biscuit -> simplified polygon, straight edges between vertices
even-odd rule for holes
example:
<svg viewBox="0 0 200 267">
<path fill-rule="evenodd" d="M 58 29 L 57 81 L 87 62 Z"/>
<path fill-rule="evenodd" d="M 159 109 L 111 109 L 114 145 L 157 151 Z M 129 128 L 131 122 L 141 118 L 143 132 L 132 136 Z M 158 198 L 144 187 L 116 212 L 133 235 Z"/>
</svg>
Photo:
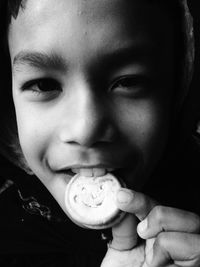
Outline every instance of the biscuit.
<svg viewBox="0 0 200 267">
<path fill-rule="evenodd" d="M 76 175 L 71 179 L 66 188 L 65 195 L 65 203 L 66 211 L 71 220 L 80 226 L 85 228 L 98 229 L 105 229 L 111 227 L 121 221 L 125 214 L 125 212 L 123 212 L 117 208 L 115 199 L 116 193 L 124 184 L 110 173 L 107 173 L 106 175 L 98 177 L 86 177 L 79 174 Z"/>
</svg>

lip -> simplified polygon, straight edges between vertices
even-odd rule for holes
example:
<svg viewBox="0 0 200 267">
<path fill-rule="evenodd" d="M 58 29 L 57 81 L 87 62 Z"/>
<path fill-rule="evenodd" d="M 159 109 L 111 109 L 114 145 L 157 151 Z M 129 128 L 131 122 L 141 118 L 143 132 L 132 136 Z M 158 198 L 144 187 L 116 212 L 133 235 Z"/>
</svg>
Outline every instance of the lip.
<svg viewBox="0 0 200 267">
<path fill-rule="evenodd" d="M 86 149 L 78 147 L 69 147 L 69 151 L 64 150 L 60 150 L 48 151 L 48 155 L 46 155 L 45 160 L 46 164 L 51 171 L 60 173 L 68 171 L 71 169 L 90 169 L 94 168 L 109 169 L 123 169 L 132 167 L 136 161 L 136 156 L 131 153 L 124 148 L 119 149 L 119 147 L 114 147 L 111 153 L 110 147 L 109 149 L 103 151 L 91 148 L 92 149 Z M 130 159 L 132 159 L 131 161 L 130 163 Z"/>
<path fill-rule="evenodd" d="M 131 188 L 135 176 L 136 170 L 137 168 L 132 167 L 128 166 L 120 166 L 114 167 L 117 165 L 110 165 L 101 164 L 95 165 L 77 164 L 73 164 L 75 165 L 65 166 L 64 166 L 58 169 L 51 169 L 55 174 L 62 175 L 66 180 L 66 176 L 69 180 L 77 174 L 72 171 L 73 168 L 81 169 L 96 168 L 104 169 L 108 170 L 109 169 L 113 169 L 110 171 L 106 171 L 106 173 L 110 173 L 122 181 L 125 185 L 125 187 L 129 187 Z M 85 175 L 89 177 L 92 175 Z M 96 176 L 100 176 L 102 175 L 98 175 Z"/>
<path fill-rule="evenodd" d="M 75 164 L 77 165 L 72 165 L 64 167 L 62 167 L 57 170 L 56 171 L 60 172 L 69 170 L 70 169 L 93 169 L 97 168 L 102 169 L 119 169 L 119 167 L 116 167 L 112 165 L 113 166 L 109 165 L 105 165 L 101 164 L 95 165 L 87 165 L 83 164 L 85 165 Z"/>
<path fill-rule="evenodd" d="M 96 177 L 105 175 L 107 173 L 112 173 L 118 169 L 119 169 L 119 167 L 115 167 L 112 165 L 99 164 L 95 165 L 83 164 L 73 164 L 75 165 L 65 166 L 56 170 L 53 170 L 58 174 L 64 174 L 72 177 L 73 176 L 77 174 L 90 177 L 94 176 Z"/>
</svg>

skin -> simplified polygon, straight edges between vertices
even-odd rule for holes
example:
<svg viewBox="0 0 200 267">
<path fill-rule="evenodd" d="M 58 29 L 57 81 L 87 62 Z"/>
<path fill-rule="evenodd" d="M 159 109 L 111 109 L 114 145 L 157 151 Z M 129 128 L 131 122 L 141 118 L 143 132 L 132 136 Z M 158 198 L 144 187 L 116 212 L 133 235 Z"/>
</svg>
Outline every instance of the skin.
<svg viewBox="0 0 200 267">
<path fill-rule="evenodd" d="M 168 19 L 161 16 L 159 10 L 155 10 L 144 1 L 144 10 L 139 0 L 129 4 L 122 1 L 85 1 L 83 6 L 82 1 L 35 1 L 28 0 L 25 10 L 21 11 L 16 20 L 12 20 L 9 33 L 9 43 L 13 74 L 13 96 L 16 112 L 18 129 L 21 147 L 29 166 L 49 190 L 64 210 L 64 193 L 66 185 L 71 177 L 61 170 L 73 166 L 122 168 L 117 173 L 131 189 L 141 185 L 154 168 L 162 152 L 166 141 L 169 124 L 170 100 L 172 88 L 173 56 L 173 41 L 171 28 L 167 25 Z M 30 61 L 30 57 L 27 53 L 40 53 L 57 56 L 63 62 L 40 66 L 37 62 Z M 37 81 L 31 85 L 26 83 L 36 79 L 43 79 L 42 88 L 47 91 L 41 91 Z M 161 19 L 166 27 L 165 31 L 156 22 Z M 51 79 L 52 87 L 43 81 L 47 77 Z M 127 83 L 127 77 L 133 77 L 132 81 Z M 120 84 L 120 79 L 126 84 Z M 159 46 L 162 41 L 164 46 Z"/>
<path fill-rule="evenodd" d="M 172 23 L 161 7 L 153 5 L 143 0 L 128 1 L 118 0 L 68 0 L 50 0 L 46 1 L 30 0 L 26 4 L 26 8 L 20 12 L 16 20 L 12 19 L 8 35 L 13 77 L 13 97 L 15 106 L 20 143 L 27 162 L 30 168 L 43 183 L 66 213 L 64 201 L 65 188 L 72 176 L 65 169 L 75 167 L 80 169 L 87 168 L 117 168 L 116 175 L 121 177 L 130 189 L 139 189 L 150 176 L 161 157 L 166 144 L 170 125 L 171 106 L 173 99 L 174 48 Z M 148 241 L 148 236 L 142 236 L 146 241 L 141 245 L 137 247 L 137 217 L 142 221 L 155 206 L 155 202 L 140 194 L 135 194 L 129 202 L 126 194 L 123 203 L 116 202 L 119 208 L 135 215 L 130 215 L 119 225 L 113 228 L 113 241 L 102 264 L 103 267 L 141 266 L 146 263 L 146 248 L 152 247 L 152 243 Z M 156 238 L 160 230 L 155 224 L 156 229 L 150 236 Z M 127 189 L 123 192 L 133 196 L 133 191 Z"/>
</svg>

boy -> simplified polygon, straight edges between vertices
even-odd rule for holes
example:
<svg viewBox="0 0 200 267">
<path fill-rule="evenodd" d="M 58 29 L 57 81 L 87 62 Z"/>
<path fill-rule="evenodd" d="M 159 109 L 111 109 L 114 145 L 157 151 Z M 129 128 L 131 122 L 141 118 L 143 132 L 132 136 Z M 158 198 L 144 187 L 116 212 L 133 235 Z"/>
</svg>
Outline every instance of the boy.
<svg viewBox="0 0 200 267">
<path fill-rule="evenodd" d="M 181 41 L 178 34 L 179 21 L 170 16 L 171 10 L 179 12 L 178 2 L 171 1 L 171 3 L 142 0 L 127 1 L 119 0 L 68 0 L 51 0 L 47 1 L 35 0 L 22 1 L 11 7 L 13 14 L 8 21 L 7 39 L 12 75 L 12 92 L 16 115 L 17 129 L 23 162 L 30 172 L 35 174 L 65 213 L 64 196 L 66 186 L 75 172 L 86 176 L 103 175 L 111 169 L 115 175 L 122 178 L 129 189 L 123 189 L 117 194 L 118 207 L 129 214 L 124 221 L 112 229 L 113 239 L 101 265 L 103 267 L 142 266 L 181 265 L 196 266 L 200 256 L 199 217 L 192 213 L 157 205 L 153 200 L 140 193 L 131 190 L 141 190 L 153 174 L 164 154 L 170 138 L 177 106 L 180 101 L 180 93 L 177 88 L 181 54 L 178 49 Z M 95 253 L 86 260 L 85 251 L 81 255 L 81 261 L 77 265 L 100 266 L 100 263 L 85 263 L 96 257 Z M 52 266 L 72 266 L 76 252 L 67 256 L 66 262 L 53 263 Z M 42 208 L 35 198 L 28 203 L 34 203 L 40 214 L 50 214 L 49 209 Z M 145 241 L 141 243 L 137 241 L 138 235 Z M 20 197 L 23 202 L 26 200 L 20 190 Z M 66 230 L 69 226 L 69 222 L 65 224 Z M 81 249 L 78 242 L 76 250 Z M 143 222 L 138 224 L 137 218 Z M 153 262 L 149 261 L 153 255 Z"/>
</svg>

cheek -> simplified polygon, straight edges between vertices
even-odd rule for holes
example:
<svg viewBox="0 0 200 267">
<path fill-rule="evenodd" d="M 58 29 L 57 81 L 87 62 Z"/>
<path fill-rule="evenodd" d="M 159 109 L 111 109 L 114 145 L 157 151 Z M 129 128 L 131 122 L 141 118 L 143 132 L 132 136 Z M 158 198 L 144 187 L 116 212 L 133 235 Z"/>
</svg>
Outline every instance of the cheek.
<svg viewBox="0 0 200 267">
<path fill-rule="evenodd" d="M 50 130 L 49 127 L 50 124 L 45 121 L 45 118 L 40 114 L 33 112 L 35 111 L 30 108 L 26 108 L 25 104 L 15 103 L 17 120 L 18 130 L 20 142 L 21 147 L 24 154 L 28 162 L 28 163 L 42 159 L 42 155 L 44 154 L 47 143 L 49 139 Z"/>
<path fill-rule="evenodd" d="M 169 127 L 169 108 L 156 103 L 155 99 L 154 101 L 143 101 L 139 102 L 135 105 L 130 103 L 130 105 L 126 105 L 120 113 L 123 118 L 121 118 L 121 131 L 123 131 L 125 137 L 128 141 L 131 146 L 138 150 L 142 157 L 145 165 L 148 165 L 152 163 L 152 161 L 157 161 L 160 157 L 163 151 L 166 141 L 168 135 Z"/>
</svg>

